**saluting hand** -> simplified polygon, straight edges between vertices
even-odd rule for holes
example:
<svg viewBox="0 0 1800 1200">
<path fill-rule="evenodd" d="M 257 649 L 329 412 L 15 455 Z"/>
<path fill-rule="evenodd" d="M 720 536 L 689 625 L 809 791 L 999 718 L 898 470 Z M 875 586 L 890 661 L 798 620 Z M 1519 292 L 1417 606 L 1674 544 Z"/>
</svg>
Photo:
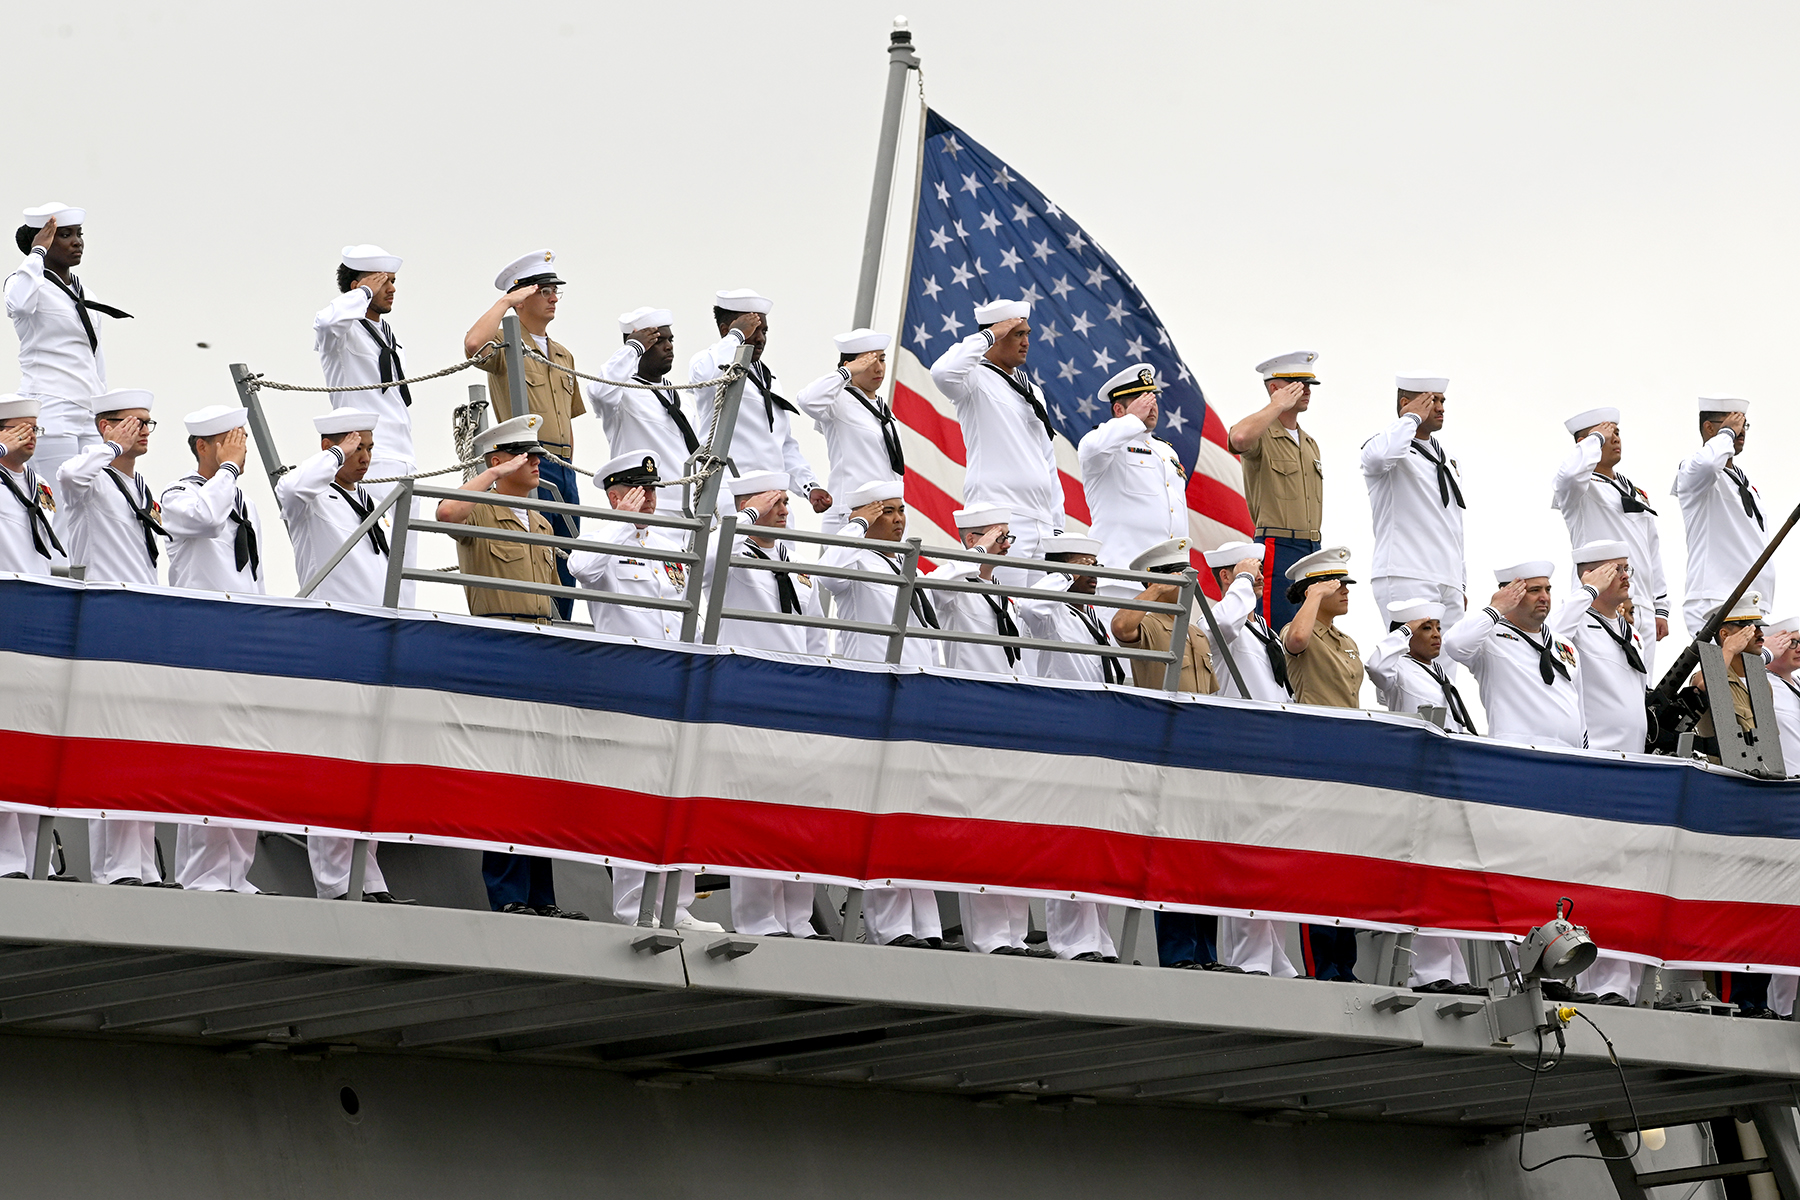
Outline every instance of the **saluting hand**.
<svg viewBox="0 0 1800 1200">
<path fill-rule="evenodd" d="M 1526 596 L 1526 586 L 1523 580 L 1515 580 L 1506 584 L 1491 597 L 1490 606 L 1503 617 L 1509 616 L 1523 604 Z"/>
<path fill-rule="evenodd" d="M 379 271 L 367 274 L 358 280 L 358 286 L 368 288 L 372 296 L 379 296 L 384 288 L 393 277 L 392 273 Z"/>
<path fill-rule="evenodd" d="M 1400 410 L 1401 415 L 1412 414 L 1418 417 L 1423 421 L 1430 418 L 1436 403 L 1442 398 L 1438 393 L 1426 392 L 1418 395 L 1407 401 Z"/>
<path fill-rule="evenodd" d="M 220 458 L 222 462 L 229 462 L 241 469 L 245 466 L 247 455 L 247 430 L 240 426 L 226 432 L 220 445 Z"/>
<path fill-rule="evenodd" d="M 1604 594 L 1613 585 L 1619 574 L 1618 564 L 1609 562 L 1598 565 L 1582 576 L 1583 584 L 1594 589 L 1598 593 Z"/>
<path fill-rule="evenodd" d="M 47 220 L 44 226 L 33 238 L 31 244 L 32 248 L 42 248 L 47 250 L 53 242 L 57 226 L 56 219 L 52 218 Z"/>
<path fill-rule="evenodd" d="M 991 326 L 988 331 L 996 343 L 1000 342 L 1021 326 L 1027 323 L 1025 318 L 1009 318 Z"/>
<path fill-rule="evenodd" d="M 362 446 L 362 432 L 350 432 L 337 444 L 337 448 L 344 457 L 345 461 Z"/>
<path fill-rule="evenodd" d="M 1733 412 L 1727 413 L 1720 427 L 1731 430 L 1736 437 L 1743 437 L 1745 430 L 1746 419 L 1744 412 Z"/>
<path fill-rule="evenodd" d="M 1272 401 L 1280 406 L 1280 412 L 1291 411 L 1299 405 L 1306 396 L 1306 388 L 1304 384 L 1299 382 L 1291 382 L 1277 389 L 1271 396 Z"/>
<path fill-rule="evenodd" d="M 16 450 L 33 436 L 33 426 L 28 424 L 0 428 L 0 446 L 5 447 L 6 456 Z"/>
<path fill-rule="evenodd" d="M 1263 559 L 1259 557 L 1248 557 L 1238 562 L 1233 569 L 1234 577 L 1247 574 L 1251 576 L 1253 589 L 1260 591 L 1263 580 Z"/>
<path fill-rule="evenodd" d="M 530 454 L 519 454 L 491 468 L 496 480 L 507 477 L 526 467 L 530 461 Z"/>
<path fill-rule="evenodd" d="M 131 417 L 119 421 L 111 425 L 109 441 L 121 447 L 125 454 L 131 454 L 140 437 L 142 426 L 140 419 Z"/>
<path fill-rule="evenodd" d="M 739 501 L 739 509 L 754 508 L 758 514 L 758 523 L 766 522 L 772 513 L 777 501 L 786 494 L 784 490 L 774 489 L 753 494 Z"/>
<path fill-rule="evenodd" d="M 514 289 L 506 294 L 504 298 L 506 305 L 510 308 L 515 309 L 528 300 L 538 292 L 540 286 L 536 284 L 529 284 Z"/>
<path fill-rule="evenodd" d="M 1326 597 L 1336 592 L 1342 584 L 1340 579 L 1335 577 L 1315 581 L 1306 588 L 1305 594 L 1306 600 L 1311 600 L 1317 597 L 1321 602 Z"/>
<path fill-rule="evenodd" d="M 743 313 L 731 322 L 727 329 L 738 331 L 743 338 L 747 341 L 754 337 L 758 327 L 765 320 L 761 313 Z"/>
<path fill-rule="evenodd" d="M 1137 417 L 1150 429 L 1156 426 L 1159 413 L 1158 396 L 1155 392 L 1147 392 L 1132 399 L 1127 405 L 1126 410 L 1127 414 Z"/>
<path fill-rule="evenodd" d="M 1746 652 L 1758 634 L 1756 626 L 1746 624 L 1735 629 L 1722 640 L 1721 647 L 1726 661 L 1728 665 Z"/>
<path fill-rule="evenodd" d="M 858 356 L 844 365 L 850 376 L 850 383 L 865 393 L 869 393 L 877 389 L 884 374 L 883 351 L 869 351 Z"/>
<path fill-rule="evenodd" d="M 1618 424 L 1611 422 L 1604 422 L 1590 429 L 1590 434 L 1598 434 L 1602 439 L 1604 443 L 1610 443 L 1618 434 Z"/>
</svg>

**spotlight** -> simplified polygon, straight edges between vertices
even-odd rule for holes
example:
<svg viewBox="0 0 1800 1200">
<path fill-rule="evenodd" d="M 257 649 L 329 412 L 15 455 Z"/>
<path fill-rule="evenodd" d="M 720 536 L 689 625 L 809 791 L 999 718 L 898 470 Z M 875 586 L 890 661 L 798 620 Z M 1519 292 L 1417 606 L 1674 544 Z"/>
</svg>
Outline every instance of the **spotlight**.
<svg viewBox="0 0 1800 1200">
<path fill-rule="evenodd" d="M 1562 896 L 1558 904 L 1556 917 L 1551 921 L 1530 931 L 1520 953 L 1520 969 L 1528 980 L 1550 978 L 1568 982 L 1592 966 L 1599 950 L 1584 927 L 1573 925 L 1565 916 L 1572 915 L 1573 900 Z"/>
</svg>

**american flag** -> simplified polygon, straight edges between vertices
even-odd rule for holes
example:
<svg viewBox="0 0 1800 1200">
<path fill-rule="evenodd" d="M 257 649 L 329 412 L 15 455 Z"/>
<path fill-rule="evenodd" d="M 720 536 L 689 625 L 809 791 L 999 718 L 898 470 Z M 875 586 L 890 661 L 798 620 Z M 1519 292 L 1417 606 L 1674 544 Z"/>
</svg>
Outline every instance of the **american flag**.
<svg viewBox="0 0 1800 1200">
<path fill-rule="evenodd" d="M 1172 442 L 1189 472 L 1187 495 L 1195 564 L 1204 567 L 1199 551 L 1251 534 L 1239 463 L 1227 448 L 1225 430 L 1153 309 L 1126 273 L 1077 223 L 1015 171 L 934 111 L 927 111 L 920 187 L 902 326 L 894 360 L 893 409 L 902 426 L 906 462 L 905 497 L 918 535 L 957 543 L 952 513 L 961 506 L 966 455 L 953 404 L 934 387 L 928 368 L 952 344 L 976 330 L 974 307 L 993 299 L 1024 299 L 1033 306 L 1031 347 L 1026 368 L 1044 393 L 1058 435 L 1055 448 L 1061 467 L 1071 533 L 1091 523 L 1075 448 L 1081 437 L 1111 415 L 1096 394 L 1106 379 L 1133 362 L 1153 366 L 1164 388 L 1158 434 Z"/>
</svg>

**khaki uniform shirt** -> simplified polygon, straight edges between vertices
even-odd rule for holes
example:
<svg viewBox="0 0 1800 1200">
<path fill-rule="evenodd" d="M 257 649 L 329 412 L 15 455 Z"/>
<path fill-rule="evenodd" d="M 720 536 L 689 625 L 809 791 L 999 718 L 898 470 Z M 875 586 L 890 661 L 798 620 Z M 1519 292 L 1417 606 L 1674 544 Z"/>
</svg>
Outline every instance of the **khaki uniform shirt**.
<svg viewBox="0 0 1800 1200">
<path fill-rule="evenodd" d="M 1209 695 L 1217 692 L 1218 686 L 1212 667 L 1209 642 L 1190 619 L 1178 690 L 1196 694 Z M 1165 651 L 1171 648 L 1174 619 L 1172 614 L 1152 612 L 1144 614 L 1139 630 L 1139 640 L 1132 648 Z M 1134 657 L 1131 661 L 1132 681 L 1135 686 L 1160 690 L 1165 687 L 1166 664 Z"/>
<path fill-rule="evenodd" d="M 574 376 L 526 357 L 523 362 L 527 397 L 531 411 L 543 416 L 543 424 L 538 433 L 538 440 L 560 451 L 573 450 L 571 423 L 573 418 L 587 412 Z M 512 413 L 508 374 L 503 353 L 496 350 L 482 368 L 490 377 L 490 400 L 496 423 L 520 414 Z M 547 358 L 565 367 L 574 368 L 574 358 L 566 348 L 549 338 Z M 526 344 L 535 351 L 536 343 L 526 334 Z"/>
<path fill-rule="evenodd" d="M 1333 707 L 1357 708 L 1364 670 L 1358 647 L 1352 638 L 1337 627 L 1317 620 L 1308 648 L 1299 654 L 1290 654 L 1288 660 L 1289 677 L 1295 701 L 1302 704 Z M 1285 645 L 1289 625 L 1280 632 Z"/>
<path fill-rule="evenodd" d="M 1298 443 L 1277 420 L 1271 423 L 1260 439 L 1241 454 L 1246 502 L 1258 535 L 1267 530 L 1279 531 L 1272 536 L 1289 536 L 1314 541 L 1319 540 L 1322 518 L 1322 470 L 1317 442 L 1303 430 L 1297 428 Z"/>
<path fill-rule="evenodd" d="M 554 551 L 552 547 L 493 539 L 469 537 L 456 539 L 461 573 L 538 584 L 560 584 L 554 565 Z M 477 616 L 504 616 L 549 621 L 555 617 L 553 602 L 549 596 L 465 586 L 469 612 Z M 526 531 L 513 510 L 502 505 L 477 503 L 464 524 L 484 528 Z M 530 532 L 549 535 L 555 532 L 541 513 L 525 509 L 531 523 Z"/>
</svg>

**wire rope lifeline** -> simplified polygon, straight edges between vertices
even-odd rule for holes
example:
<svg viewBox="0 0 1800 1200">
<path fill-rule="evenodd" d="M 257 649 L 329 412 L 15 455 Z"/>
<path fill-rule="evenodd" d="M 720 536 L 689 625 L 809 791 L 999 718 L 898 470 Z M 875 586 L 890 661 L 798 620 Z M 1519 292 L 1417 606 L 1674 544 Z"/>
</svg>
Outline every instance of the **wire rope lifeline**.
<svg viewBox="0 0 1800 1200">
<path fill-rule="evenodd" d="M 728 385 L 748 373 L 734 363 L 727 366 L 720 376 L 708 380 L 683 384 L 671 383 L 648 383 L 637 381 L 618 381 L 584 373 L 573 368 L 555 362 L 529 347 L 523 347 L 524 357 L 580 379 L 611 386 L 637 390 L 664 391 L 698 390 L 719 385 Z"/>
<path fill-rule="evenodd" d="M 503 343 L 489 341 L 473 356 L 457 364 L 423 375 L 370 384 L 325 386 L 300 385 L 270 380 L 261 374 L 250 374 L 244 384 L 252 391 L 266 389 L 293 392 L 326 394 L 384 390 L 405 385 L 413 385 L 440 378 L 486 363 L 494 352 L 503 348 Z M 683 384 L 651 384 L 632 381 L 617 381 L 583 373 L 556 363 L 526 347 L 524 356 L 579 378 L 606 385 L 639 390 L 695 390 L 733 382 L 745 372 L 733 364 L 720 376 L 710 380 Z"/>
</svg>

